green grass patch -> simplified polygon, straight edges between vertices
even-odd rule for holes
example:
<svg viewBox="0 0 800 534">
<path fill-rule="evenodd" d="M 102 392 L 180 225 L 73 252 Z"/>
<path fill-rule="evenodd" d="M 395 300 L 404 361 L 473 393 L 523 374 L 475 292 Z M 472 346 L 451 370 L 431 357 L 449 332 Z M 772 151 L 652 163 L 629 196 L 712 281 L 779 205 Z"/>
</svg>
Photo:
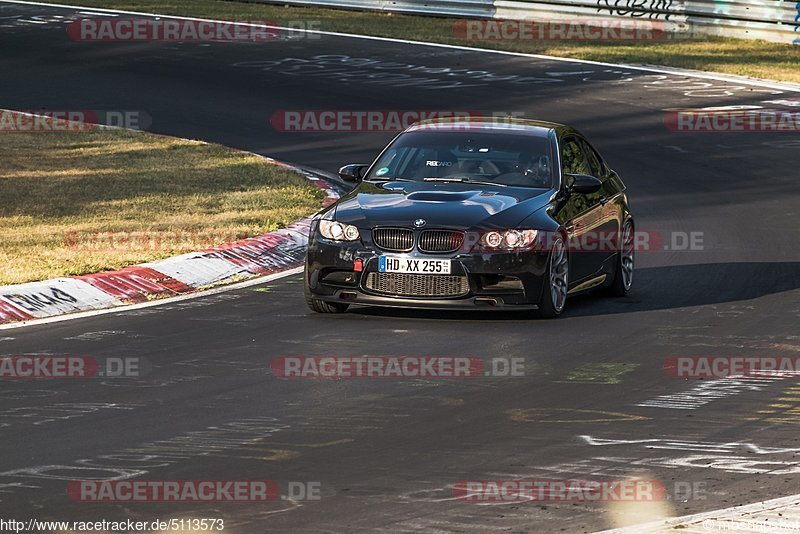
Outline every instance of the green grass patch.
<svg viewBox="0 0 800 534">
<path fill-rule="evenodd" d="M 556 41 L 520 42 L 476 42 L 460 40 L 453 32 L 456 19 L 322 8 L 270 5 L 224 0 L 80 0 L 79 5 L 184 16 L 191 16 L 227 20 L 259 20 L 268 19 L 281 25 L 291 21 L 315 21 L 314 29 L 416 40 L 599 61 L 668 66 L 794 82 L 800 82 L 800 46 L 739 39 L 709 37 L 697 39 L 627 43 L 613 42 L 597 42 L 589 43 Z"/>
<path fill-rule="evenodd" d="M 255 156 L 216 145 L 122 130 L 96 129 L 84 132 L 0 132 L 0 275 L 0 285 L 108 270 L 166 257 L 275 230 L 318 210 L 325 194 L 299 174 Z"/>
</svg>

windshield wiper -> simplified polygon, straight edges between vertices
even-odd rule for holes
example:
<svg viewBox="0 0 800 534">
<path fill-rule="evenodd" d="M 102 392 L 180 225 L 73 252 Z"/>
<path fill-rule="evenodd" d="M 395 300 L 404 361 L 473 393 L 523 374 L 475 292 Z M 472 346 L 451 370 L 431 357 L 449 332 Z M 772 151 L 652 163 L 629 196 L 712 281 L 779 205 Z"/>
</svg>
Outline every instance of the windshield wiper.
<svg viewBox="0 0 800 534">
<path fill-rule="evenodd" d="M 412 179 L 400 177 L 389 178 L 377 177 L 372 177 L 367 180 L 369 181 L 386 182 L 396 181 L 411 182 L 417 181 Z"/>
<path fill-rule="evenodd" d="M 495 186 L 508 187 L 507 185 L 495 182 L 481 181 L 477 180 L 473 180 L 457 177 L 427 177 L 422 180 L 428 182 L 446 182 L 469 183 L 483 185 L 491 185 Z"/>
</svg>

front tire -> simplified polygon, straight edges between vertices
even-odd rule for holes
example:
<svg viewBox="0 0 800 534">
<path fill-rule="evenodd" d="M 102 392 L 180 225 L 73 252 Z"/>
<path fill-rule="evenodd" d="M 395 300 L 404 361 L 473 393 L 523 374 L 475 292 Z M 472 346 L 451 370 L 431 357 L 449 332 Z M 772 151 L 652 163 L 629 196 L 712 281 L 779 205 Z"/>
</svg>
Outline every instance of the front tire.
<svg viewBox="0 0 800 534">
<path fill-rule="evenodd" d="M 349 308 L 349 304 L 343 303 L 330 303 L 313 297 L 309 287 L 307 265 L 304 274 L 304 293 L 306 304 L 310 310 L 316 313 L 344 313 Z"/>
<path fill-rule="evenodd" d="M 306 296 L 306 303 L 309 309 L 317 313 L 343 313 L 349 308 L 349 304 L 339 303 L 331 303 L 321 300 Z"/>
<path fill-rule="evenodd" d="M 561 314 L 564 308 L 567 296 L 569 279 L 568 275 L 569 267 L 567 250 L 562 239 L 558 237 L 555 241 L 551 250 L 543 288 L 536 315 L 542 318 L 554 318 Z"/>
</svg>

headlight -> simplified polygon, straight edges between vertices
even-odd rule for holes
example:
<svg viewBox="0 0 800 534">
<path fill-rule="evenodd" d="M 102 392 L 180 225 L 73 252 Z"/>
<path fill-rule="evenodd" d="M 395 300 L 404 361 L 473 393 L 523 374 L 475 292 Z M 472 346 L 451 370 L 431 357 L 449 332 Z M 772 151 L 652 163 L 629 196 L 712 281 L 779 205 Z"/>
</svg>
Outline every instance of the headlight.
<svg viewBox="0 0 800 534">
<path fill-rule="evenodd" d="M 321 219 L 319 223 L 320 234 L 327 239 L 338 241 L 354 241 L 359 239 L 360 235 L 358 230 L 355 226 L 329 220 Z"/>
<path fill-rule="evenodd" d="M 512 229 L 503 231 L 490 231 L 483 234 L 479 240 L 479 244 L 481 248 L 493 250 L 503 250 L 516 251 L 530 249 L 535 244 L 538 233 L 538 230 L 523 230 Z"/>
</svg>

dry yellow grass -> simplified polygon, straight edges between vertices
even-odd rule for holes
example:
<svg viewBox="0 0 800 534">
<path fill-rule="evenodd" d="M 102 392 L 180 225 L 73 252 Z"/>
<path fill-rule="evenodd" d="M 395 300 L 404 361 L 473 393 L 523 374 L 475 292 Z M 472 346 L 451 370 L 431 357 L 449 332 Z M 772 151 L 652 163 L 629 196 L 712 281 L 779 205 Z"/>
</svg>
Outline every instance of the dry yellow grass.
<svg viewBox="0 0 800 534">
<path fill-rule="evenodd" d="M 210 144 L 127 131 L 99 129 L 87 132 L 0 133 L 0 285 L 113 269 L 211 246 L 219 241 L 257 235 L 280 228 L 319 209 L 324 194 L 300 175 L 255 156 Z M 142 241 L 103 246 L 102 236 L 127 236 L 130 231 L 152 238 L 149 245 L 142 247 Z M 176 233 L 185 239 L 171 239 Z"/>
</svg>

